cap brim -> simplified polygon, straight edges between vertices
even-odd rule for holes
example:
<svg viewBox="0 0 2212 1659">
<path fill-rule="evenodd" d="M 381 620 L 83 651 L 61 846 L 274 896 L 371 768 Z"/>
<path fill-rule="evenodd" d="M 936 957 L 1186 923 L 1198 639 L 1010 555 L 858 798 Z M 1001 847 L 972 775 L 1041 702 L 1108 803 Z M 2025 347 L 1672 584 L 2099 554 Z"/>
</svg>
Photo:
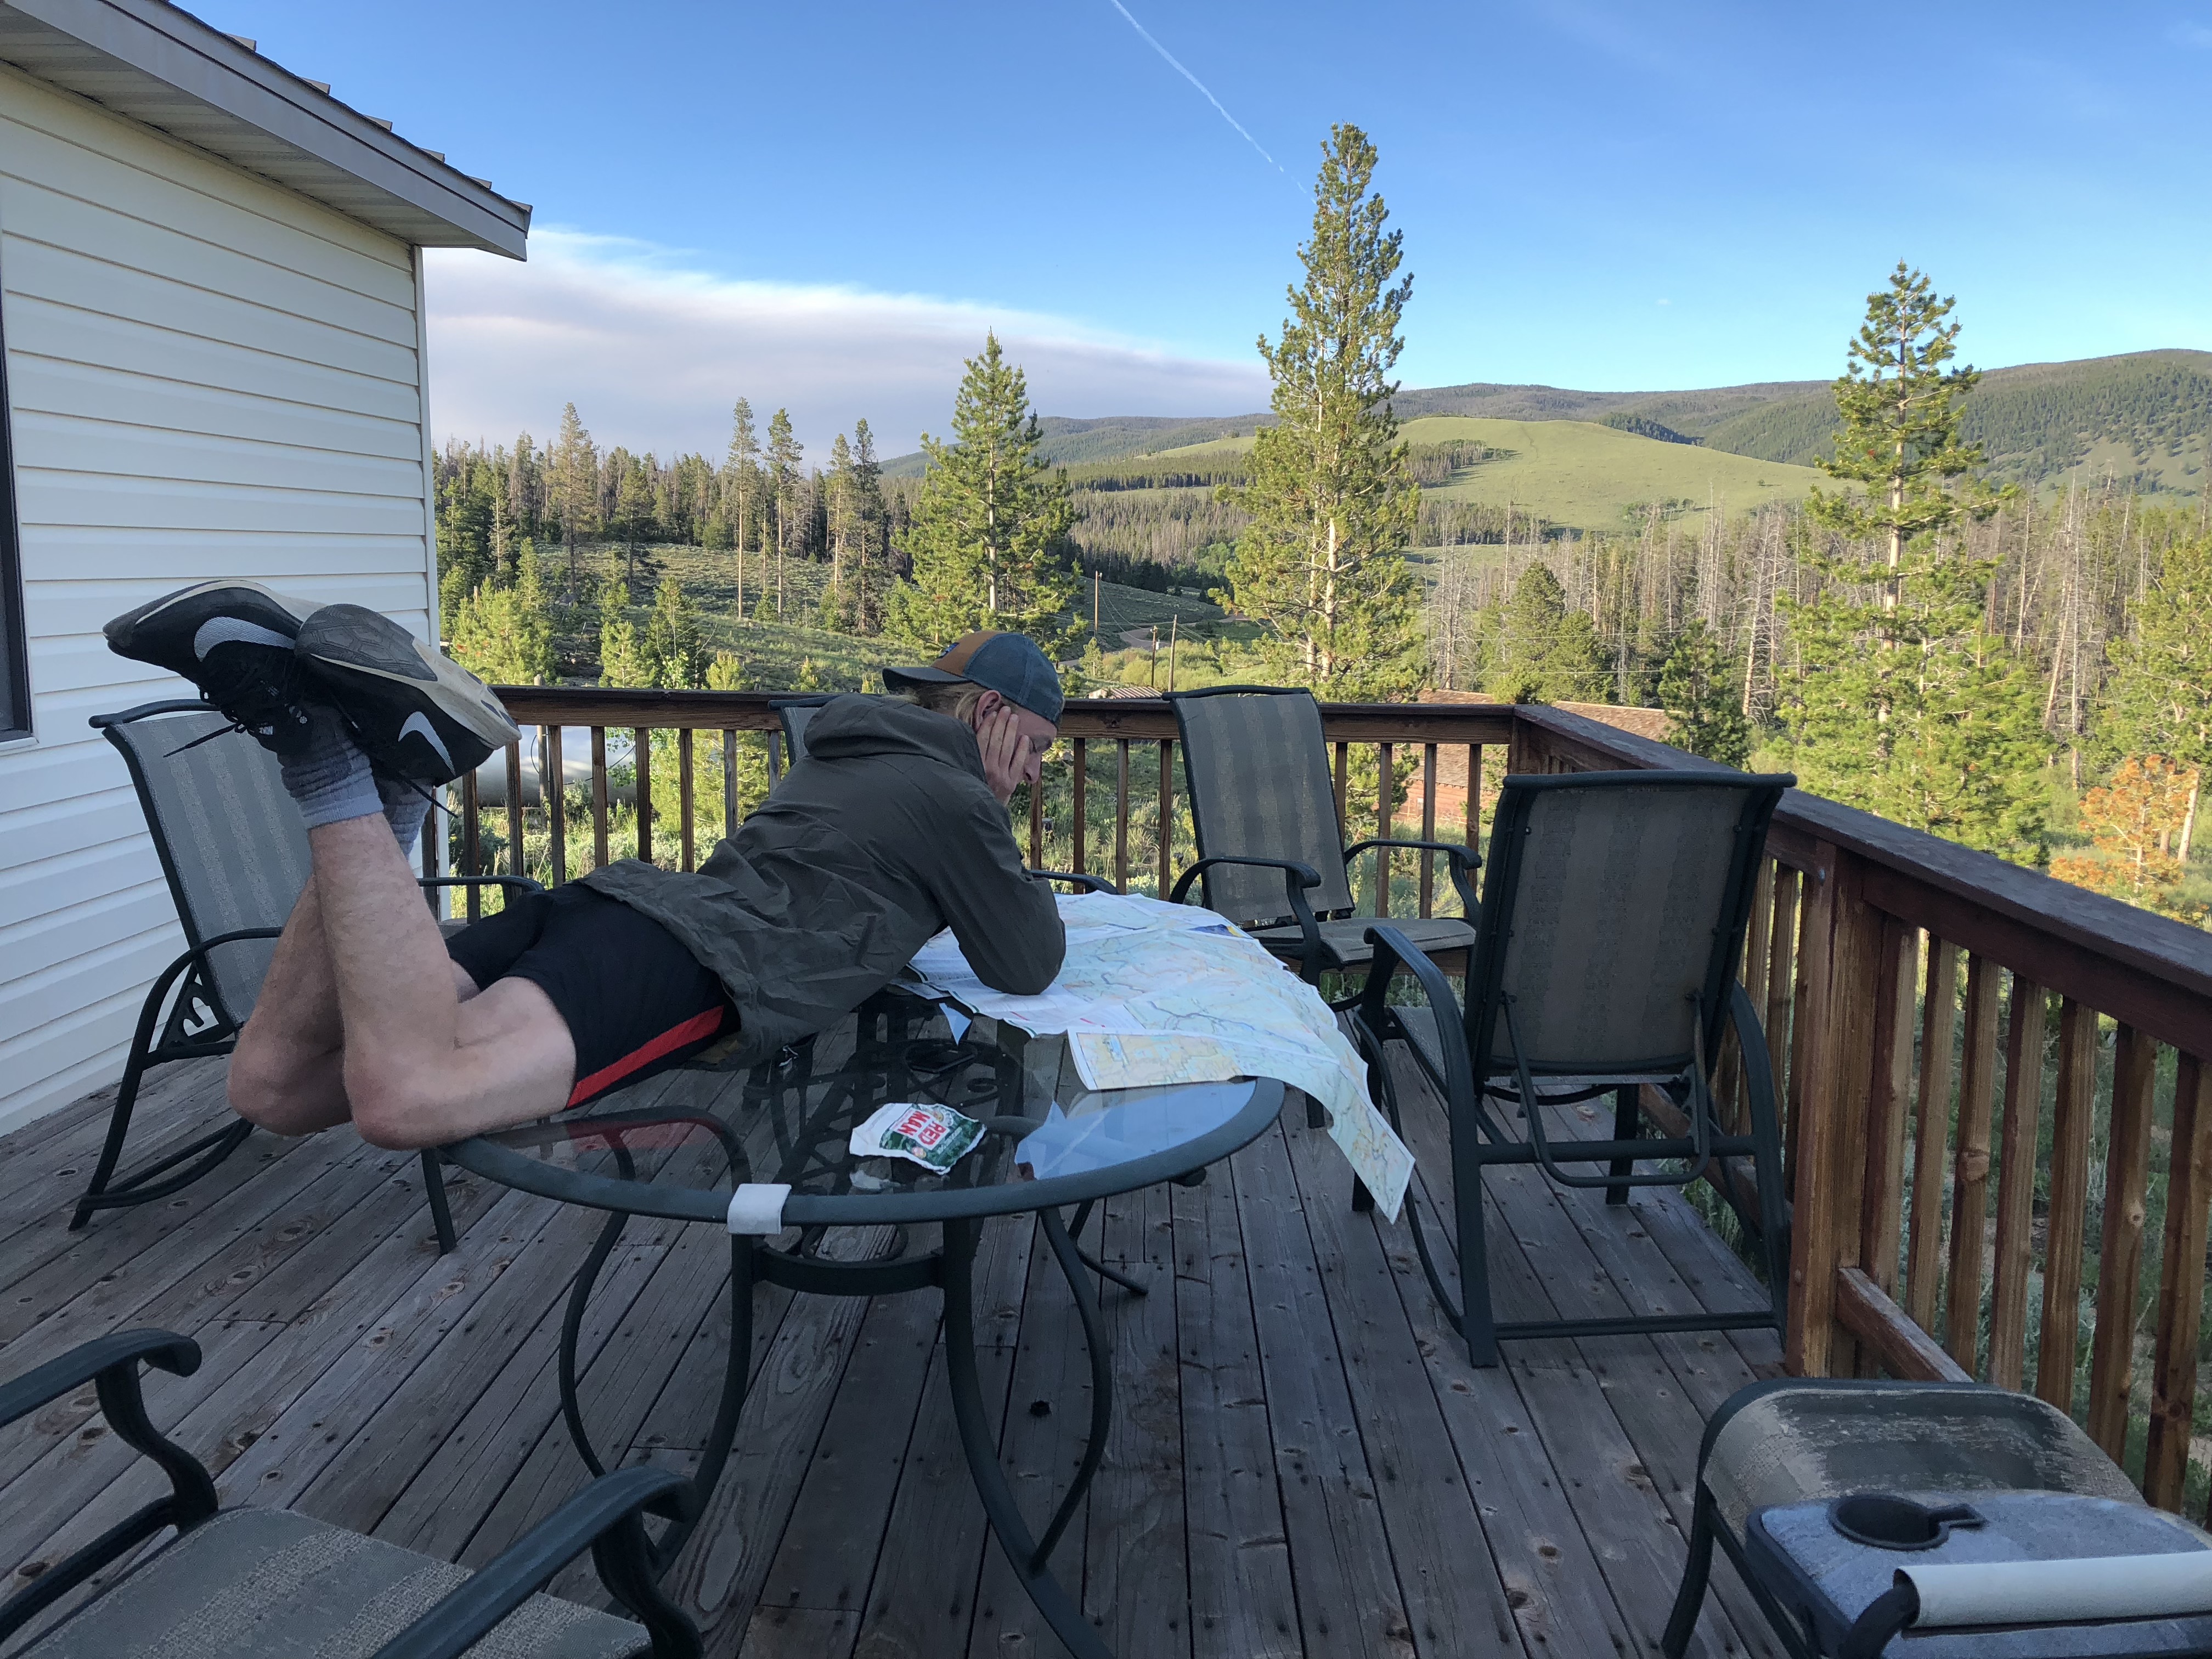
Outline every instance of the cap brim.
<svg viewBox="0 0 2212 1659">
<path fill-rule="evenodd" d="M 924 666 L 884 667 L 880 672 L 887 686 L 908 684 L 938 684 L 969 683 L 965 677 L 933 667 Z"/>
</svg>

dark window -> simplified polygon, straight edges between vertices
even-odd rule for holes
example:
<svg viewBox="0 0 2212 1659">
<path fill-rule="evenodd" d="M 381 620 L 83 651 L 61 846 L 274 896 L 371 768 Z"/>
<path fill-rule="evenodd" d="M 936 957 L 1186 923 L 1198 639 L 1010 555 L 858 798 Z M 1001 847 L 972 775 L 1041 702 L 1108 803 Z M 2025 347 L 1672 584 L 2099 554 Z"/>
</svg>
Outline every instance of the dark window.
<svg viewBox="0 0 2212 1659">
<path fill-rule="evenodd" d="M 11 405 L 8 398 L 4 329 L 0 329 L 0 741 L 27 736 L 32 729 L 27 667 L 23 586 L 15 499 L 15 473 L 11 440 Z"/>
</svg>

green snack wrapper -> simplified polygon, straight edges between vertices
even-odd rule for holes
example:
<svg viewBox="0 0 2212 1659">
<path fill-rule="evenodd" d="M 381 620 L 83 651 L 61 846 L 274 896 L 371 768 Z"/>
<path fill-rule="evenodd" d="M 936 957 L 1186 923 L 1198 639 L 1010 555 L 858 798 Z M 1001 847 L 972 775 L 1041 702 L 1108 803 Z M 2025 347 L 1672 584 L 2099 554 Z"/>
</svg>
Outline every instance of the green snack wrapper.
<svg viewBox="0 0 2212 1659">
<path fill-rule="evenodd" d="M 983 1125 L 947 1107 L 933 1103 L 890 1103 L 881 1107 L 851 1133 L 850 1152 L 855 1158 L 889 1156 L 902 1158 L 939 1174 L 946 1172 L 981 1139 Z"/>
</svg>

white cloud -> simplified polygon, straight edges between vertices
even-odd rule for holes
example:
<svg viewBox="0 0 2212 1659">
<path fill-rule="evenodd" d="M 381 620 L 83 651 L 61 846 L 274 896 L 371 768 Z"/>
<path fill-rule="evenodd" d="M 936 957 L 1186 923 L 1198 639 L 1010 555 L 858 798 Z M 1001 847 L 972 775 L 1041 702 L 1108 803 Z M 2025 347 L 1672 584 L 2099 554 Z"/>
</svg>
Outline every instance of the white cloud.
<svg viewBox="0 0 2212 1659">
<path fill-rule="evenodd" d="M 556 431 L 563 403 L 573 400 L 602 449 L 617 444 L 663 455 L 697 449 L 718 459 L 726 447 L 732 401 L 748 397 L 762 428 L 775 407 L 787 407 L 811 461 L 823 462 L 833 434 L 865 416 L 886 456 L 916 448 L 921 431 L 945 434 L 963 360 L 975 354 L 990 328 L 1027 374 L 1032 401 L 1041 412 L 1072 416 L 1243 413 L 1266 407 L 1267 386 L 1261 366 L 1185 356 L 1060 318 L 969 301 L 836 287 L 727 280 L 681 255 L 639 242 L 553 228 L 534 231 L 527 264 L 472 252 L 431 251 L 428 287 L 433 419 L 436 439 L 509 441 L 524 429 L 543 441 Z"/>
</svg>

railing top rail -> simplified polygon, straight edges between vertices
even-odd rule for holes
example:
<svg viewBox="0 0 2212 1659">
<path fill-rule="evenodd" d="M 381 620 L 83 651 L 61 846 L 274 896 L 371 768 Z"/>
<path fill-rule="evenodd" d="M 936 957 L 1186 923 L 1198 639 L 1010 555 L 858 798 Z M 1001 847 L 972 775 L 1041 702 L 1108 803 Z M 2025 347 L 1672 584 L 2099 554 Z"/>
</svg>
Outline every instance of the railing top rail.
<svg viewBox="0 0 2212 1659">
<path fill-rule="evenodd" d="M 1776 813 L 1772 848 L 1786 861 L 1818 865 L 1817 847 L 1830 846 L 1856 857 L 1865 901 L 2183 1048 L 2212 1057 L 2212 934 L 1856 810 L 1793 789 Z M 1322 703 L 1324 734 L 1332 742 L 1532 744 L 1579 768 L 1640 769 L 1709 765 L 1667 745 L 1545 705 Z M 788 692 L 665 690 L 530 686 L 497 688 L 511 713 L 524 724 L 771 731 L 781 724 L 770 704 Z M 1060 727 L 1063 738 L 1156 741 L 1177 735 L 1171 706 L 1163 698 L 1070 699 Z"/>
<path fill-rule="evenodd" d="M 2212 934 L 1989 855 L 1799 790 L 1790 790 L 1775 814 L 1779 842 L 1796 836 L 1835 846 L 1867 861 L 1867 901 L 1904 921 L 1927 927 L 1954 944 L 1984 951 L 2004 965 L 2194 1053 L 2212 1054 Z M 1547 744 L 1588 765 L 1639 769 L 1711 764 L 1686 758 L 1680 750 L 1555 708 L 1521 705 L 1511 712 Z"/>
<path fill-rule="evenodd" d="M 774 731 L 781 723 L 769 704 L 793 692 L 674 690 L 554 686 L 503 686 L 494 688 L 514 717 L 522 724 Z M 1323 703 L 1324 733 L 1332 742 L 1451 743 L 1506 743 L 1512 738 L 1514 711 L 1507 706 L 1417 703 Z M 1177 736 L 1172 708 L 1164 698 L 1069 699 L 1059 728 L 1063 738 L 1157 740 Z"/>
</svg>

